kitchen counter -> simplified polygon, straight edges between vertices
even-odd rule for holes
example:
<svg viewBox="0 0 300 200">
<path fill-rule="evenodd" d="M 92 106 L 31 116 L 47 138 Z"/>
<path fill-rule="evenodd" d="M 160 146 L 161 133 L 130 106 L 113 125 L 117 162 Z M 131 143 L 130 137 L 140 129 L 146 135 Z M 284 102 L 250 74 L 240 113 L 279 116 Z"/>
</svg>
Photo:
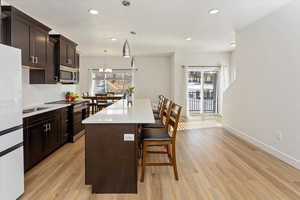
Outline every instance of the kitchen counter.
<svg viewBox="0 0 300 200">
<path fill-rule="evenodd" d="M 40 114 L 59 109 L 70 106 L 72 104 L 42 104 L 40 105 L 32 106 L 23 108 L 23 110 L 31 109 L 36 108 L 42 108 L 41 110 L 37 110 L 32 112 L 23 114 L 23 118 L 25 118 Z"/>
<path fill-rule="evenodd" d="M 86 119 L 81 123 L 86 124 L 146 124 L 155 123 L 150 100 L 148 99 L 138 99 L 134 101 L 133 105 L 128 106 L 127 101 L 127 100 L 122 99 L 104 109 L 92 116 Z"/>
<path fill-rule="evenodd" d="M 77 105 L 83 103 L 88 103 L 89 101 L 90 100 L 78 99 L 80 100 L 76 100 L 74 101 L 68 102 L 64 100 L 57 101 L 45 103 L 48 105 L 49 104 L 64 104 L 73 105 Z"/>
<path fill-rule="evenodd" d="M 86 129 L 85 140 L 85 180 L 87 185 L 92 185 L 92 193 L 137 193 L 138 161 L 138 151 L 140 138 L 139 127 L 141 124 L 154 123 L 154 118 L 151 104 L 149 99 L 138 99 L 133 102 L 133 105 L 128 106 L 126 100 L 120 100 L 83 121 Z"/>
</svg>

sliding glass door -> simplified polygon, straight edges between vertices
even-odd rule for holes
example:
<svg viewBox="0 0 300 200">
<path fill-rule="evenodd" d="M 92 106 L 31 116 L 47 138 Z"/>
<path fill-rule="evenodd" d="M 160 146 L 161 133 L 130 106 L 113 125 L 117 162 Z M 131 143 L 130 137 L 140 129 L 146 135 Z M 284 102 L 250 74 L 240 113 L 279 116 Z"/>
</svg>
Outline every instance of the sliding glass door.
<svg viewBox="0 0 300 200">
<path fill-rule="evenodd" d="M 218 113 L 218 86 L 219 70 L 210 70 L 205 68 L 195 71 L 189 70 L 188 73 L 187 88 L 188 96 L 187 94 L 188 102 L 187 100 L 190 115 L 195 115 L 203 113 Z"/>
</svg>

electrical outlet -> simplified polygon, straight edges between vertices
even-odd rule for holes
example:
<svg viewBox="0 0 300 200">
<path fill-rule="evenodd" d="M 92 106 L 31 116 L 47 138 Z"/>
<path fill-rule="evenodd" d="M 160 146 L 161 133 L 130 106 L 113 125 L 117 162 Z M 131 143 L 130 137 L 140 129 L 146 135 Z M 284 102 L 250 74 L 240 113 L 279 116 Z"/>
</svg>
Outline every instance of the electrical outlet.
<svg viewBox="0 0 300 200">
<path fill-rule="evenodd" d="M 134 141 L 135 139 L 135 135 L 133 134 L 124 134 L 124 141 Z"/>
<path fill-rule="evenodd" d="M 282 131 L 277 131 L 276 136 L 277 140 L 280 141 L 282 140 L 283 135 Z"/>
</svg>

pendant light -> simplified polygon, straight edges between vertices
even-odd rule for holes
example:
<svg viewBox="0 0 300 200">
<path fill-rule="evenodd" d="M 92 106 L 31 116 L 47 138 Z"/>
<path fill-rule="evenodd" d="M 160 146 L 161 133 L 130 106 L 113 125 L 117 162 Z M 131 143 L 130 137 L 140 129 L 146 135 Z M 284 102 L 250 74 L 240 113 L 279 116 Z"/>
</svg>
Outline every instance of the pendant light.
<svg viewBox="0 0 300 200">
<path fill-rule="evenodd" d="M 129 40 L 126 40 L 123 46 L 123 57 L 126 58 L 130 58 L 131 57 L 130 52 L 130 47 L 128 41 Z"/>
<path fill-rule="evenodd" d="M 135 58 L 136 57 L 132 56 L 131 63 L 131 67 L 134 68 L 135 68 Z"/>
</svg>

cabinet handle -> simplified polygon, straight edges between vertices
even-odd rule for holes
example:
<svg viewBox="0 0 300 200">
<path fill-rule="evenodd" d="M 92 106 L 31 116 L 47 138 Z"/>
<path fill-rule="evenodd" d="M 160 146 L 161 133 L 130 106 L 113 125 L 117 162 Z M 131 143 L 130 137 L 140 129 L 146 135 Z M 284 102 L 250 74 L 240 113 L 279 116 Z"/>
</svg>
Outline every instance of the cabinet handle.
<svg viewBox="0 0 300 200">
<path fill-rule="evenodd" d="M 72 60 L 68 58 L 67 60 L 67 64 L 72 64 Z"/>
<path fill-rule="evenodd" d="M 31 61 L 34 65 L 35 63 L 35 57 L 33 56 L 31 56 Z"/>
<path fill-rule="evenodd" d="M 47 133 L 48 129 L 47 124 L 42 125 L 44 126 L 44 132 Z"/>
</svg>

